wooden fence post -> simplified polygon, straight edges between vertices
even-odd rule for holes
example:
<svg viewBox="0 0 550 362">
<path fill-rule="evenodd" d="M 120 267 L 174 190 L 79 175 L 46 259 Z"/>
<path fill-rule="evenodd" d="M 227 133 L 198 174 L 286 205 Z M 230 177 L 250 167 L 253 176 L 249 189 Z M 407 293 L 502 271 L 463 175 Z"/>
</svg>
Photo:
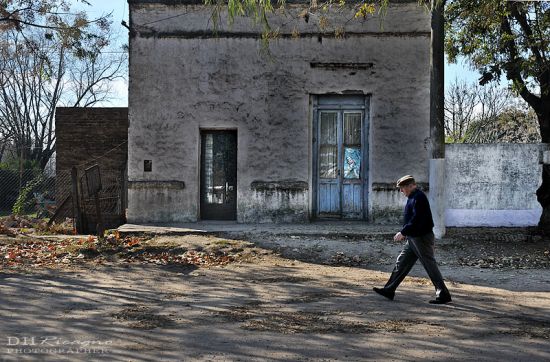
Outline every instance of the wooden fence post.
<svg viewBox="0 0 550 362">
<path fill-rule="evenodd" d="M 104 225 L 102 221 L 102 217 L 100 205 L 99 193 L 96 193 L 94 196 L 96 209 L 97 223 L 96 229 L 98 238 L 101 239 L 104 237 Z"/>
<path fill-rule="evenodd" d="M 86 180 L 88 195 L 93 195 L 94 197 L 96 210 L 97 222 L 96 230 L 98 238 L 104 238 L 104 225 L 102 219 L 100 204 L 99 192 L 102 190 L 101 175 L 100 170 L 97 164 L 85 169 Z"/>
<path fill-rule="evenodd" d="M 80 234 L 83 233 L 82 221 L 82 217 L 79 199 L 78 189 L 78 185 L 77 168 L 73 166 L 71 170 L 72 195 L 73 211 L 73 215 L 75 222 L 76 231 Z"/>
</svg>

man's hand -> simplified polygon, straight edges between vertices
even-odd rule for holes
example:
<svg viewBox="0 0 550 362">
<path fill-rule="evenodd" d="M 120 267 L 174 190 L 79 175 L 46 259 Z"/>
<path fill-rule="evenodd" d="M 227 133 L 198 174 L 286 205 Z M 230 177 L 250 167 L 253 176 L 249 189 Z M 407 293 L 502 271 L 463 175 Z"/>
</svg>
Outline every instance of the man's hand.
<svg viewBox="0 0 550 362">
<path fill-rule="evenodd" d="M 394 237 L 394 241 L 402 241 L 406 239 L 406 237 L 402 234 L 400 233 L 402 232 L 398 232 Z"/>
</svg>

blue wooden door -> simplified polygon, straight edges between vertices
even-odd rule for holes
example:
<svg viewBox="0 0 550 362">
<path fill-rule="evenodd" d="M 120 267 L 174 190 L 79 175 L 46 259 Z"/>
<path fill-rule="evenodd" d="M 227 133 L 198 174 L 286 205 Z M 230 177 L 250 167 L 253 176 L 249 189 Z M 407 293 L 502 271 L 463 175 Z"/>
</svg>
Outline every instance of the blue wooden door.
<svg viewBox="0 0 550 362">
<path fill-rule="evenodd" d="M 321 217 L 335 217 L 361 219 L 364 215 L 364 158 L 364 142 L 363 111 L 350 109 L 324 109 L 318 111 L 317 130 L 317 181 L 317 214 Z"/>
</svg>

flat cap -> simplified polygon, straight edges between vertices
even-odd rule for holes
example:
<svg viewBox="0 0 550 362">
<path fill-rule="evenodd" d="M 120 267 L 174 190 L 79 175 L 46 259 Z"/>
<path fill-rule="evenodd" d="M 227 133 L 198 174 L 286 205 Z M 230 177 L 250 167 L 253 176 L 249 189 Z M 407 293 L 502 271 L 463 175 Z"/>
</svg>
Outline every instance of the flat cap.
<svg viewBox="0 0 550 362">
<path fill-rule="evenodd" d="M 413 176 L 411 175 L 406 175 L 402 177 L 397 181 L 396 186 L 397 187 L 407 186 L 407 185 L 415 183 L 415 180 Z"/>
</svg>

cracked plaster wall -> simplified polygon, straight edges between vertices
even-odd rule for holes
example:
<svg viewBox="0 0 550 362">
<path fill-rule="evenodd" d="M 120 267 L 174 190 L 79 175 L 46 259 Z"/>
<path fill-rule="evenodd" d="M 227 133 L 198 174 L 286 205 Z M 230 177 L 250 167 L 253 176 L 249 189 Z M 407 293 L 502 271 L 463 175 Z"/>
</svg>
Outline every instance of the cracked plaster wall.
<svg viewBox="0 0 550 362">
<path fill-rule="evenodd" d="M 352 21 L 346 37 L 336 40 L 333 34 L 317 36 L 318 30 L 300 19 L 283 23 L 284 17 L 272 17 L 272 27 L 279 22 L 281 37 L 270 42 L 270 56 L 263 53 L 257 33 L 246 19 L 238 19 L 230 29 L 222 18 L 219 39 L 210 35 L 209 13 L 201 6 L 148 5 L 131 5 L 131 27 L 136 30 L 130 41 L 129 157 L 128 170 L 130 184 L 128 218 L 130 222 L 164 222 L 195 221 L 199 216 L 199 153 L 200 129 L 236 129 L 238 133 L 238 191 L 237 220 L 241 222 L 268 221 L 306 221 L 311 217 L 312 149 L 310 94 L 349 93 L 371 94 L 369 136 L 369 183 L 393 183 L 401 175 L 411 173 L 420 181 L 428 180 L 428 155 L 425 141 L 429 135 L 429 15 L 414 4 L 391 5 L 383 29 L 376 18 L 366 22 Z M 252 189 L 251 184 L 259 180 L 276 183 L 284 179 L 306 183 L 310 187 L 289 191 L 282 188 L 269 193 Z M 369 215 L 378 210 L 401 210 L 401 203 L 394 196 L 382 197 L 376 194 L 393 191 L 376 191 L 369 199 Z M 373 62 L 373 68 L 362 70 L 312 68 L 311 62 L 354 63 Z M 166 187 L 157 182 L 146 186 L 148 181 L 183 181 L 184 187 Z M 143 163 L 145 159 L 153 161 L 153 172 L 143 172 Z M 303 35 L 296 39 L 288 36 L 295 28 Z M 140 181 L 140 188 L 132 187 L 132 181 Z M 187 15 L 161 21 L 177 14 Z"/>
<path fill-rule="evenodd" d="M 446 226 L 536 226 L 543 210 L 537 200 L 536 191 L 541 183 L 543 151 L 548 151 L 548 144 L 447 144 L 446 149 Z"/>
</svg>

